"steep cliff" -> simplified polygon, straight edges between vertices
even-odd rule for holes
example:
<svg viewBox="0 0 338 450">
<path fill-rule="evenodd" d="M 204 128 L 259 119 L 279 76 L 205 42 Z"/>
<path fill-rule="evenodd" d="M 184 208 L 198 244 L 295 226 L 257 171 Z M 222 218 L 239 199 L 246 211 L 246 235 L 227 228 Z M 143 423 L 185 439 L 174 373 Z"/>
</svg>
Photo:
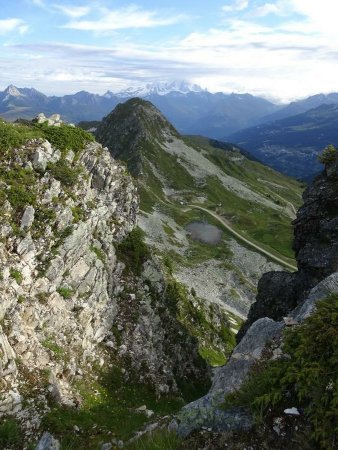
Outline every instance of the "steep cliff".
<svg viewBox="0 0 338 450">
<path fill-rule="evenodd" d="M 325 169 L 303 193 L 303 204 L 297 213 L 297 218 L 293 221 L 294 231 L 294 239 L 293 246 L 295 253 L 298 267 L 298 271 L 292 274 L 285 272 L 270 272 L 263 275 L 258 284 L 258 293 L 255 302 L 250 309 L 247 321 L 237 335 L 238 342 L 253 322 L 262 317 L 269 317 L 275 320 L 280 320 L 305 299 L 311 288 L 328 276 L 338 270 L 338 185 L 337 156 L 326 164 Z"/>
<path fill-rule="evenodd" d="M 74 433 L 69 427 L 79 428 L 84 407 L 91 421 L 84 423 L 76 444 L 94 448 L 113 430 L 101 425 L 104 415 L 109 414 L 106 395 L 110 396 L 112 403 L 111 409 L 116 416 L 113 428 L 118 438 L 126 438 L 147 420 L 144 414 L 128 411 L 144 400 L 140 395 L 128 400 L 129 404 L 115 409 L 127 386 L 131 389 L 139 383 L 147 384 L 154 394 L 149 397 L 156 407 L 156 395 L 181 395 L 180 388 L 188 380 L 208 386 L 208 370 L 198 354 L 196 341 L 178 320 L 170 305 L 175 301 L 169 297 L 165 275 L 151 255 L 135 229 L 138 207 L 137 190 L 125 167 L 113 160 L 108 151 L 81 130 L 67 125 L 12 125 L 1 123 L 0 198 L 2 212 L 0 219 L 1 300 L 0 305 L 0 415 L 4 421 L 0 428 L 0 444 L 12 448 L 21 448 L 45 429 L 52 430 L 66 442 L 72 441 Z M 118 414 L 136 417 L 134 426 L 119 426 Z M 7 427 L 14 425 L 19 441 L 7 439 Z M 102 382 L 103 376 L 116 386 L 105 393 Z M 63 416 L 67 418 L 64 427 L 60 427 Z"/>
</svg>

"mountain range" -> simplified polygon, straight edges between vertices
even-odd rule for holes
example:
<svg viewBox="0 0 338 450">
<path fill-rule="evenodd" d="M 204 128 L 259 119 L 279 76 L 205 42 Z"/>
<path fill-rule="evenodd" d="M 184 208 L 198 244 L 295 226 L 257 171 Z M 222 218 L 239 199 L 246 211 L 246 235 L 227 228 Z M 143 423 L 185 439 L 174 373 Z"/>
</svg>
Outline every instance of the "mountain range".
<svg viewBox="0 0 338 450">
<path fill-rule="evenodd" d="M 176 81 L 171 83 L 150 83 L 143 87 L 130 88 L 117 92 L 108 91 L 102 95 L 81 91 L 73 95 L 58 96 L 47 96 L 32 88 L 20 88 L 10 85 L 0 94 L 0 116 L 7 120 L 13 121 L 19 118 L 31 119 L 41 112 L 50 115 L 56 112 L 62 115 L 66 121 L 78 123 L 85 129 L 95 129 L 98 122 L 120 103 L 124 103 L 135 97 L 143 98 L 156 106 L 180 133 L 187 135 L 201 135 L 221 141 L 232 142 L 245 149 L 262 162 L 286 174 L 305 180 L 311 179 L 321 168 L 317 160 L 318 154 L 326 145 L 338 143 L 337 111 L 334 105 L 338 105 L 338 93 L 320 94 L 282 106 L 273 103 L 265 99 L 248 94 L 239 94 L 211 93 L 195 84 L 191 84 L 183 81 Z"/>
<path fill-rule="evenodd" d="M 246 94 L 237 94 L 211 93 L 194 84 L 180 81 L 170 83 L 148 84 L 144 87 L 130 88 L 116 93 L 109 91 L 102 95 L 94 94 L 84 91 L 77 92 L 73 95 L 66 95 L 61 97 L 47 96 L 32 88 L 18 88 L 12 85 L 8 86 L 0 95 L 0 114 L 4 119 L 13 121 L 18 118 L 31 119 L 41 112 L 50 115 L 56 112 L 62 115 L 67 121 L 74 122 L 99 120 L 110 112 L 118 103 L 122 103 L 133 97 L 141 97 L 150 101 L 161 110 L 180 132 L 187 134 L 199 134 L 217 138 L 257 123 L 259 119 L 278 110 L 278 106 L 262 98 Z"/>
<path fill-rule="evenodd" d="M 338 104 L 323 104 L 303 113 L 259 125 L 248 129 L 242 130 L 227 137 L 227 139 L 243 147 L 261 161 L 283 173 L 306 180 L 320 172 L 322 167 L 318 159 L 318 154 L 329 144 L 338 145 Z M 338 98 L 338 94 L 332 94 L 332 98 Z M 296 106 L 290 106 L 290 110 L 294 111 Z M 300 107 L 305 107 L 303 103 Z"/>
<path fill-rule="evenodd" d="M 111 449 L 197 449 L 252 448 L 309 450 L 333 448 L 336 441 L 336 386 L 338 285 L 337 260 L 338 151 L 332 147 L 325 157 L 325 171 L 303 192 L 304 185 L 264 165 L 237 146 L 206 137 L 182 135 L 153 104 L 144 99 L 134 98 L 120 104 L 96 125 L 95 136 L 78 127 L 63 123 L 59 117 L 13 123 L 0 120 L 0 263 L 0 321 L 0 448 L 33 448 L 37 450 L 62 448 Z M 16 97 L 24 109 L 26 94 L 11 86 L 4 99 L 5 103 Z"/>
</svg>

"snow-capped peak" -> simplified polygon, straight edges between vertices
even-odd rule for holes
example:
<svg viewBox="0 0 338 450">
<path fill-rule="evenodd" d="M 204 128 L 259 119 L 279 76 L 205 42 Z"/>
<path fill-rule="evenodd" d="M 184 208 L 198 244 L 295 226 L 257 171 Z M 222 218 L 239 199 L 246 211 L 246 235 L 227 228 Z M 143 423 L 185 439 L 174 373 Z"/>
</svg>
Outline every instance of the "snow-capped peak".
<svg viewBox="0 0 338 450">
<path fill-rule="evenodd" d="M 9 85 L 5 90 L 4 92 L 6 95 L 7 96 L 16 97 L 20 97 L 25 95 L 21 93 L 17 87 L 13 85 Z"/>
<path fill-rule="evenodd" d="M 174 82 L 158 83 L 149 83 L 145 85 L 141 86 L 134 87 L 130 87 L 124 90 L 114 93 L 110 91 L 103 95 L 107 98 L 111 98 L 112 96 L 123 97 L 145 97 L 156 94 L 159 95 L 166 95 L 173 92 L 184 94 L 191 92 L 201 92 L 206 91 L 196 84 L 194 84 L 184 81 L 172 81 Z"/>
</svg>

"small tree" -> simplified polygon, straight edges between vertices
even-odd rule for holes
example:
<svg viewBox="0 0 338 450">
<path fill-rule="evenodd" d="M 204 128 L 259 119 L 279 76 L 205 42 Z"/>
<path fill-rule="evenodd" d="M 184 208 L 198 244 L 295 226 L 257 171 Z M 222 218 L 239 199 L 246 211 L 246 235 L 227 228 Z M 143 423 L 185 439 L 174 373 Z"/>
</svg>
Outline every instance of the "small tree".
<svg viewBox="0 0 338 450">
<path fill-rule="evenodd" d="M 338 153 L 337 154 L 337 149 L 331 144 L 329 145 L 328 145 L 318 157 L 320 162 L 323 164 L 328 164 L 335 161 Z"/>
</svg>

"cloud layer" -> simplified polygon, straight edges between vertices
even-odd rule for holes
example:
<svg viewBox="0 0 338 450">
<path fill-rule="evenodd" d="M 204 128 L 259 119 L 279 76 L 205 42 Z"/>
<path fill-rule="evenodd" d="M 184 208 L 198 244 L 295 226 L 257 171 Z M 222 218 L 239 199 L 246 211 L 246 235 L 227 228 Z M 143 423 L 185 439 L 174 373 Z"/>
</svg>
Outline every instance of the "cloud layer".
<svg viewBox="0 0 338 450">
<path fill-rule="evenodd" d="M 173 1 L 173 8 L 151 9 L 133 4 L 115 9 L 106 3 L 84 3 L 76 6 L 61 2 L 49 5 L 47 13 L 43 0 L 33 0 L 43 14 L 59 18 L 53 36 L 43 40 L 31 31 L 33 28 L 25 17 L 0 20 L 0 33 L 6 38 L 15 31 L 29 35 L 31 39 L 3 41 L 0 62 L 8 64 L 6 71 L 0 74 L 0 83 L 5 84 L 12 82 L 22 85 L 32 84 L 48 92 L 54 91 L 60 93 L 84 89 L 98 92 L 154 81 L 166 81 L 174 79 L 188 79 L 212 90 L 247 92 L 287 100 L 320 92 L 338 91 L 336 72 L 338 49 L 338 31 L 335 23 L 338 9 L 332 0 L 321 0 L 320 9 L 314 0 L 283 0 L 271 1 L 249 0 L 223 1 L 213 10 L 200 12 L 197 6 L 190 14 Z"/>
</svg>

